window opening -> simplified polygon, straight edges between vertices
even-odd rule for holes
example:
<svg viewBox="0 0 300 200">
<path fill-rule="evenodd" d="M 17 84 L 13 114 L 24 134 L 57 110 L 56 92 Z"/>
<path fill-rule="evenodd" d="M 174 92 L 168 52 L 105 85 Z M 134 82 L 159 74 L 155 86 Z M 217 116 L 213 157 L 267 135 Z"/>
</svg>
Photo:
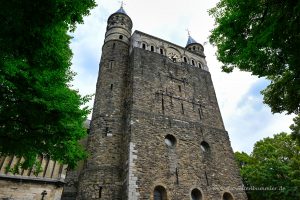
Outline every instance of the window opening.
<svg viewBox="0 0 300 200">
<path fill-rule="evenodd" d="M 195 50 L 195 46 L 193 46 L 193 50 Z"/>
<path fill-rule="evenodd" d="M 195 188 L 195 189 L 192 190 L 191 194 L 192 200 L 202 200 L 202 195 L 200 190 Z"/>
<path fill-rule="evenodd" d="M 192 65 L 195 66 L 195 63 L 193 59 L 192 61 Z"/>
<path fill-rule="evenodd" d="M 167 198 L 167 196 L 165 188 L 161 186 L 156 186 L 154 190 L 154 198 L 152 199 L 157 200 L 166 200 Z"/>
<path fill-rule="evenodd" d="M 111 84 L 110 89 L 112 92 L 113 88 L 113 84 Z"/>
<path fill-rule="evenodd" d="M 198 67 L 201 68 L 202 68 L 201 63 L 198 63 Z"/>
<path fill-rule="evenodd" d="M 179 183 L 179 179 L 178 172 L 178 168 L 176 166 L 176 173 L 175 171 L 176 175 L 176 182 L 178 186 Z"/>
<path fill-rule="evenodd" d="M 151 51 L 154 52 L 154 46 L 151 46 Z"/>
<path fill-rule="evenodd" d="M 182 86 L 178 85 L 179 92 L 181 92 L 181 87 Z"/>
<path fill-rule="evenodd" d="M 188 58 L 184 57 L 184 62 L 187 63 L 187 59 Z"/>
<path fill-rule="evenodd" d="M 121 39 L 123 39 L 123 35 L 119 35 L 119 39 L 123 40 Z"/>
<path fill-rule="evenodd" d="M 200 145 L 201 148 L 203 152 L 209 152 L 210 148 L 208 143 L 204 141 L 202 141 Z"/>
<path fill-rule="evenodd" d="M 114 61 L 112 60 L 110 61 L 109 62 L 109 68 L 112 69 L 113 67 Z"/>
<path fill-rule="evenodd" d="M 223 195 L 223 200 L 233 200 L 233 198 L 231 194 L 227 192 L 226 191 Z"/>
<path fill-rule="evenodd" d="M 182 102 L 181 104 L 182 114 L 184 114 L 184 107 Z"/>
<path fill-rule="evenodd" d="M 164 115 L 164 98 L 162 94 L 162 111 Z"/>
<path fill-rule="evenodd" d="M 160 48 L 160 54 L 163 54 L 163 49 Z"/>
<path fill-rule="evenodd" d="M 146 49 L 146 44 L 143 43 L 142 46 L 143 49 Z"/>
<path fill-rule="evenodd" d="M 102 191 L 103 187 L 101 186 L 99 186 L 99 198 L 103 197 L 102 196 Z"/>
<path fill-rule="evenodd" d="M 169 134 L 165 136 L 165 142 L 167 146 L 171 147 L 176 145 L 176 138 L 172 135 Z"/>
<path fill-rule="evenodd" d="M 115 48 L 115 44 L 114 42 L 112 48 L 114 49 Z"/>
</svg>

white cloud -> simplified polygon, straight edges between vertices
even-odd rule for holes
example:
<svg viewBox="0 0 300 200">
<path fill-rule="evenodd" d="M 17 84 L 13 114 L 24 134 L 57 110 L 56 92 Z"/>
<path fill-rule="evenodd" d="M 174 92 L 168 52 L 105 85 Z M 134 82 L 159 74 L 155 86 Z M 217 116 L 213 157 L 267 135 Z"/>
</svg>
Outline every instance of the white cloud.
<svg viewBox="0 0 300 200">
<path fill-rule="evenodd" d="M 251 152 L 254 143 L 264 137 L 283 131 L 289 131 L 288 126 L 292 123 L 291 116 L 286 116 L 282 114 L 272 115 L 270 110 L 267 106 L 262 104 L 262 97 L 249 93 L 261 80 L 245 72 L 235 71 L 229 74 L 223 73 L 220 68 L 222 64 L 217 61 L 215 55 L 216 49 L 207 43 L 205 49 L 206 58 L 213 80 L 220 108 L 225 125 L 228 130 L 234 151 L 242 151 Z M 133 21 L 133 30 L 139 30 L 182 46 L 185 46 L 187 39 L 187 28 L 191 31 L 192 37 L 202 44 L 206 42 L 215 21 L 208 15 L 207 10 L 215 5 L 219 1 L 215 0 L 208 1 L 190 0 L 181 1 L 177 0 L 127 0 L 124 8 Z M 106 21 L 109 15 L 118 10 L 120 3 L 116 0 L 97 0 L 98 7 L 92 10 L 91 15 L 85 18 L 84 24 L 79 25 L 74 34 L 74 38 L 71 45 L 74 55 L 72 62 L 72 69 L 78 74 L 72 84 L 79 90 L 81 94 L 90 94 L 95 93 L 95 89 L 101 52 L 106 26 Z M 243 99 L 244 103 L 240 103 Z"/>
</svg>

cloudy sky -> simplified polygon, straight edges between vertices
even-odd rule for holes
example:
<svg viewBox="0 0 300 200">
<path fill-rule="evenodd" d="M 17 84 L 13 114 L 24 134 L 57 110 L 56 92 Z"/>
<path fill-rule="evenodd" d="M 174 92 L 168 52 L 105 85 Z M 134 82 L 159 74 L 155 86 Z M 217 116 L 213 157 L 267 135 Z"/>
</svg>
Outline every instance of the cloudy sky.
<svg viewBox="0 0 300 200">
<path fill-rule="evenodd" d="M 210 32 L 214 26 L 214 20 L 209 16 L 207 10 L 215 6 L 218 1 L 214 0 L 205 1 L 193 0 L 126 0 L 124 9 L 133 21 L 133 31 L 138 30 L 185 47 L 187 40 L 187 33 L 186 29 L 189 29 L 193 38 L 198 42 L 204 44 L 206 58 L 213 80 L 219 104 L 226 129 L 229 133 L 232 145 L 234 151 L 243 151 L 250 153 L 255 142 L 261 139 L 283 131 L 289 132 L 289 126 L 292 122 L 292 116 L 287 116 L 283 114 L 272 115 L 270 108 L 262 103 L 262 96 L 259 92 L 268 85 L 268 81 L 253 76 L 249 73 L 243 72 L 236 70 L 231 74 L 227 74 L 221 71 L 221 63 L 218 62 L 215 56 L 216 49 L 207 43 Z M 113 13 L 120 8 L 120 1 L 116 0 L 97 0 L 98 6 L 91 11 L 91 15 L 85 18 L 84 24 L 79 25 L 74 33 L 72 33 L 73 39 L 71 45 L 74 54 L 72 62 L 72 68 L 77 74 L 72 84 L 82 95 L 95 93 L 95 88 L 99 64 L 106 26 L 107 18 Z M 93 103 L 90 103 L 91 108 Z"/>
</svg>

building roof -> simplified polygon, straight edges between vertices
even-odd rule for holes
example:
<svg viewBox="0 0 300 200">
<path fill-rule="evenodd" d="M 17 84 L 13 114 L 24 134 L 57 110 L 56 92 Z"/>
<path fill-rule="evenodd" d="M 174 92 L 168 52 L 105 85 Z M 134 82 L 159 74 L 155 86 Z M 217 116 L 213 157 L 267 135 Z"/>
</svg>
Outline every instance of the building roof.
<svg viewBox="0 0 300 200">
<path fill-rule="evenodd" d="M 186 46 L 187 46 L 194 43 L 199 43 L 196 41 L 189 35 L 188 40 Z"/>
<path fill-rule="evenodd" d="M 120 9 L 115 12 L 116 13 L 121 13 L 127 15 L 127 14 L 123 8 L 123 6 L 121 6 Z"/>
</svg>

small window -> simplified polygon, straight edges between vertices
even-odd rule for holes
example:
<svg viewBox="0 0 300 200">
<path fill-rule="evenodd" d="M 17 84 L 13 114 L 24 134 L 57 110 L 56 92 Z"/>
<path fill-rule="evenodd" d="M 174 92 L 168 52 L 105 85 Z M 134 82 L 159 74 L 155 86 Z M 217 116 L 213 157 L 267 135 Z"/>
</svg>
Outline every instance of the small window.
<svg viewBox="0 0 300 200">
<path fill-rule="evenodd" d="M 184 57 L 184 62 L 187 63 L 187 59 L 188 58 Z"/>
<path fill-rule="evenodd" d="M 187 48 L 190 50 L 191 50 L 191 48 Z"/>
<path fill-rule="evenodd" d="M 99 186 L 99 195 L 98 195 L 100 199 L 102 196 L 102 191 L 103 187 L 101 186 Z"/>
<path fill-rule="evenodd" d="M 193 48 L 194 51 L 196 49 L 194 45 Z"/>
<path fill-rule="evenodd" d="M 179 92 L 181 92 L 181 87 L 182 86 L 178 85 Z"/>
<path fill-rule="evenodd" d="M 114 65 L 114 60 L 110 60 L 109 63 L 109 69 L 112 69 Z"/>
<path fill-rule="evenodd" d="M 114 42 L 112 48 L 114 49 L 115 48 L 115 44 Z"/>
<path fill-rule="evenodd" d="M 151 46 L 151 51 L 154 52 L 154 46 Z"/>
<path fill-rule="evenodd" d="M 156 186 L 154 190 L 154 195 L 153 193 L 154 198 L 152 199 L 157 200 L 166 200 L 167 198 L 167 194 L 165 188 L 161 186 Z"/>
<path fill-rule="evenodd" d="M 167 146 L 171 147 L 176 145 L 176 138 L 172 135 L 169 134 L 165 136 L 165 142 Z"/>
<path fill-rule="evenodd" d="M 113 88 L 113 84 L 111 84 L 110 89 L 112 92 Z"/>
<path fill-rule="evenodd" d="M 230 193 L 226 192 L 223 194 L 223 200 L 234 200 L 234 199 Z"/>
<path fill-rule="evenodd" d="M 162 48 L 160 48 L 160 54 L 163 54 L 164 53 Z"/>
<path fill-rule="evenodd" d="M 202 141 L 200 145 L 201 148 L 203 152 L 209 152 L 210 148 L 208 143 L 204 141 Z"/>
<path fill-rule="evenodd" d="M 202 200 L 202 195 L 200 190 L 195 188 L 195 189 L 192 190 L 191 194 L 192 200 Z"/>
<path fill-rule="evenodd" d="M 123 39 L 123 35 L 119 35 L 119 39 L 123 40 L 121 39 Z"/>
<path fill-rule="evenodd" d="M 192 65 L 195 66 L 195 62 L 196 61 L 192 60 Z"/>
<path fill-rule="evenodd" d="M 198 67 L 201 68 L 202 68 L 202 67 L 201 63 L 198 63 Z"/>
<path fill-rule="evenodd" d="M 146 49 L 146 44 L 143 43 L 142 46 L 143 49 Z"/>
</svg>

